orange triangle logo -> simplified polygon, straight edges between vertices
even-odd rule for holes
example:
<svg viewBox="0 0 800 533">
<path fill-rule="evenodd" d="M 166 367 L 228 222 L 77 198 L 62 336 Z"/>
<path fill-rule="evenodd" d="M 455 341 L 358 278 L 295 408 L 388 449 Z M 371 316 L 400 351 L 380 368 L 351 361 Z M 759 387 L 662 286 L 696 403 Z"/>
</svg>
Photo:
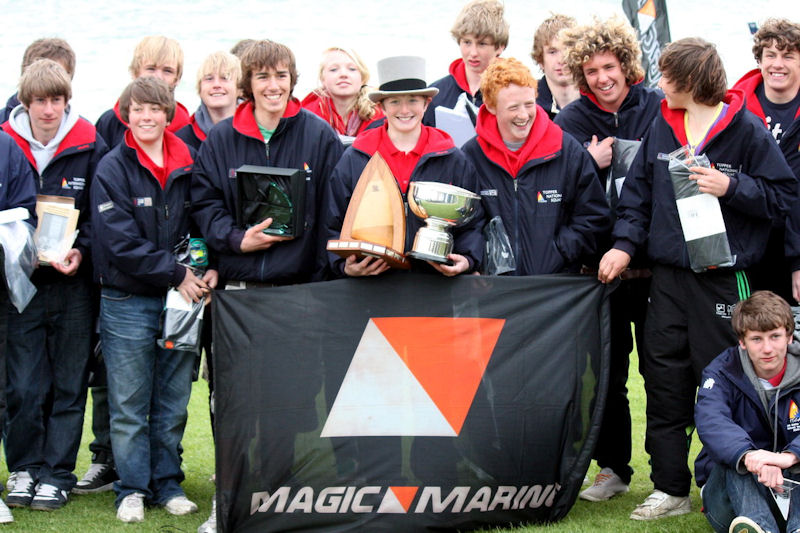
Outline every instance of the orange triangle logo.
<svg viewBox="0 0 800 533">
<path fill-rule="evenodd" d="M 439 409 L 456 434 L 460 431 L 504 324 L 505 319 L 437 317 L 399 317 L 395 318 L 372 318 L 374 323 Z"/>
<path fill-rule="evenodd" d="M 656 16 L 656 10 L 654 0 L 647 0 L 647 2 L 638 10 L 638 14 L 642 15 L 646 15 L 655 18 Z"/>
<path fill-rule="evenodd" d="M 398 501 L 407 513 L 418 490 L 418 487 L 408 486 L 391 486 L 390 489 L 394 494 Z"/>
</svg>

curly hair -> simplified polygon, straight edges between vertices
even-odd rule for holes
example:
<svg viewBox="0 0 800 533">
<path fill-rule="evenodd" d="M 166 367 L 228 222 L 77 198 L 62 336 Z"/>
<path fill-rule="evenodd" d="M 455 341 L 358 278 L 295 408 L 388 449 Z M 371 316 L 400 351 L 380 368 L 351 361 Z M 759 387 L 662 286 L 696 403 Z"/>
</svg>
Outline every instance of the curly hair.
<svg viewBox="0 0 800 533">
<path fill-rule="evenodd" d="M 571 28 L 577 25 L 576 19 L 570 16 L 562 14 L 550 14 L 552 15 L 541 23 L 535 32 L 531 54 L 532 59 L 541 67 L 543 64 L 544 52 L 544 48 L 556 38 L 561 30 L 567 28 Z"/>
<path fill-rule="evenodd" d="M 334 46 L 327 49 L 323 52 L 319 68 L 319 73 L 318 78 L 320 82 L 320 86 L 314 91 L 323 96 L 327 92 L 321 85 L 324 70 L 327 64 L 326 59 L 327 54 L 338 51 L 348 56 L 354 63 L 361 76 L 361 88 L 357 95 L 352 107 L 356 112 L 359 118 L 364 121 L 372 119 L 376 112 L 376 104 L 369 99 L 368 94 L 370 89 L 367 85 L 370 75 L 368 68 L 362 58 L 352 49 Z"/>
<path fill-rule="evenodd" d="M 715 45 L 700 38 L 684 38 L 669 44 L 659 58 L 659 68 L 664 78 L 670 82 L 677 92 L 689 92 L 695 102 L 711 106 L 716 105 L 723 99 L 727 91 L 727 80 L 724 67 Z"/>
<path fill-rule="evenodd" d="M 465 35 L 473 35 L 479 38 L 487 37 L 491 38 L 496 48 L 508 46 L 509 26 L 504 17 L 504 5 L 497 0 L 473 0 L 463 7 L 451 29 L 451 34 L 458 43 Z"/>
<path fill-rule="evenodd" d="M 514 84 L 524 87 L 532 87 L 536 93 L 538 84 L 537 81 L 527 67 L 515 58 L 496 58 L 487 68 L 483 73 L 481 77 L 481 84 L 480 89 L 483 96 L 483 100 L 487 107 L 495 108 L 497 104 L 497 97 L 500 91 L 512 84 Z"/>
<path fill-rule="evenodd" d="M 747 299 L 738 303 L 735 308 L 731 320 L 732 326 L 739 339 L 744 339 L 747 331 L 764 332 L 783 327 L 790 336 L 794 332 L 795 326 L 794 317 L 791 309 L 786 301 L 771 291 L 762 290 L 754 293 Z"/>
<path fill-rule="evenodd" d="M 795 23 L 786 19 L 778 18 L 769 18 L 762 24 L 754 35 L 754 45 L 752 49 L 756 61 L 760 63 L 762 57 L 763 49 L 767 47 L 773 46 L 779 50 L 794 51 L 800 52 L 800 24 Z"/>
<path fill-rule="evenodd" d="M 620 62 L 627 84 L 631 85 L 641 80 L 645 74 L 641 63 L 641 51 L 635 31 L 628 22 L 617 16 L 613 16 L 604 22 L 596 18 L 592 24 L 579 26 L 563 30 L 559 35 L 565 49 L 564 61 L 578 87 L 585 92 L 590 90 L 583 71 L 583 67 L 595 54 L 609 52 L 615 55 Z"/>
</svg>

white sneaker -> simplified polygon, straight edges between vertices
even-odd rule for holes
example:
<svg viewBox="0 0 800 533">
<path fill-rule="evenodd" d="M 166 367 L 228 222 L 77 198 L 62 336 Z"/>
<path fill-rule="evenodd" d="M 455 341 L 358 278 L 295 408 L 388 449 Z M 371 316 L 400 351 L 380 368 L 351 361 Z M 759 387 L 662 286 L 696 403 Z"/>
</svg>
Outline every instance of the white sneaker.
<svg viewBox="0 0 800 533">
<path fill-rule="evenodd" d="M 179 516 L 197 512 L 198 508 L 196 504 L 188 499 L 185 495 L 178 495 L 169 499 L 164 505 L 165 508 L 170 514 Z"/>
<path fill-rule="evenodd" d="M 582 491 L 579 495 L 581 499 L 594 502 L 604 501 L 609 499 L 616 495 L 625 493 L 629 491 L 629 486 L 625 484 L 617 474 L 610 468 L 606 467 L 601 470 L 596 476 L 594 483 L 588 488 Z"/>
<path fill-rule="evenodd" d="M 197 533 L 217 533 L 216 498 L 216 493 L 212 498 L 212 509 L 209 518 L 200 526 L 198 528 Z"/>
<path fill-rule="evenodd" d="M 729 533 L 765 533 L 765 530 L 758 525 L 755 521 L 745 516 L 737 516 L 731 523 L 729 529 Z"/>
<path fill-rule="evenodd" d="M 10 510 L 0 498 L 0 524 L 5 523 L 10 523 L 14 522 L 13 516 Z M 214 532 L 217 530 L 215 528 Z"/>
<path fill-rule="evenodd" d="M 132 493 L 123 498 L 117 510 L 117 517 L 120 521 L 128 523 L 140 522 L 144 521 L 144 495 L 140 493 Z"/>
<path fill-rule="evenodd" d="M 654 490 L 645 500 L 643 503 L 638 505 L 630 515 L 630 519 L 637 520 L 651 520 L 671 516 L 683 515 L 691 512 L 691 502 L 689 497 L 681 497 L 669 495 L 659 490 Z"/>
<path fill-rule="evenodd" d="M 5 486 L 7 491 L 9 492 L 13 491 L 16 482 L 17 476 L 17 472 L 10 472 Z"/>
</svg>

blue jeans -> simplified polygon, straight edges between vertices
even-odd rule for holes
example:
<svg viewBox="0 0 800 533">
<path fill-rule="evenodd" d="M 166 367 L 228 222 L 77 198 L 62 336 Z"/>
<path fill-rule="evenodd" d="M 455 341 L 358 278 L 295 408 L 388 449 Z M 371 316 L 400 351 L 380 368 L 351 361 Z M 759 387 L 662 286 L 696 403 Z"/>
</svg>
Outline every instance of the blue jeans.
<svg viewBox="0 0 800 533">
<path fill-rule="evenodd" d="M 717 533 L 727 533 L 731 522 L 736 516 L 746 516 L 756 522 L 766 531 L 777 533 L 784 530 L 793 532 L 800 528 L 800 489 L 793 490 L 790 494 L 791 501 L 788 525 L 784 520 L 768 488 L 761 484 L 753 474 L 740 474 L 729 468 L 718 464 L 714 467 L 702 492 L 702 497 L 706 518 Z"/>
<path fill-rule="evenodd" d="M 73 473 L 81 437 L 87 389 L 87 367 L 89 358 L 91 325 L 90 287 L 87 281 L 78 277 L 57 282 L 39 285 L 33 299 L 21 314 L 13 307 L 8 314 L 7 374 L 8 415 L 6 444 L 7 462 L 10 471 L 26 470 L 39 482 L 51 484 L 70 491 L 77 480 Z"/>
<path fill-rule="evenodd" d="M 194 355 L 189 352 L 160 349 L 155 342 L 161 335 L 161 317 L 164 300 L 160 297 L 140 296 L 110 288 L 103 288 L 101 293 L 100 332 L 107 372 L 112 447 L 119 480 L 115 484 L 117 506 L 125 496 L 135 492 L 144 494 L 148 502 L 160 505 L 175 496 L 184 494 L 179 484 L 185 479 L 180 464 L 179 447 L 187 421 L 187 407 L 191 390 L 191 375 Z"/>
</svg>

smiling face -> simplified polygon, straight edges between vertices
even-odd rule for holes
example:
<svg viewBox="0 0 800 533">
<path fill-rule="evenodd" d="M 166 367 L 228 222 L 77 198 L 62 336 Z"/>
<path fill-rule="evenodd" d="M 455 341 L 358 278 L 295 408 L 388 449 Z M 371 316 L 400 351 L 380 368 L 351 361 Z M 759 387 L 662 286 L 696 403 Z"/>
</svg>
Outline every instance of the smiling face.
<svg viewBox="0 0 800 533">
<path fill-rule="evenodd" d="M 493 40 L 489 37 L 483 37 L 479 38 L 471 34 L 467 34 L 459 39 L 459 44 L 461 55 L 467 69 L 473 73 L 479 75 L 486 69 L 491 61 L 502 53 L 504 47 L 495 46 Z"/>
<path fill-rule="evenodd" d="M 529 134 L 536 115 L 536 90 L 532 87 L 521 86 L 513 83 L 497 92 L 496 107 L 487 106 L 487 110 L 496 116 L 499 131 L 504 142 L 512 143 L 524 142 Z"/>
<path fill-rule="evenodd" d="M 270 68 L 259 70 L 253 73 L 251 82 L 256 118 L 262 126 L 277 122 L 284 113 L 291 95 L 291 78 L 289 70 L 283 63 L 279 63 L 276 68 Z"/>
<path fill-rule="evenodd" d="M 30 105 L 27 109 L 30 120 L 32 132 L 35 139 L 45 144 L 55 137 L 61 123 L 67 103 L 66 97 L 62 95 L 60 96 L 36 96 L 31 100 Z"/>
<path fill-rule="evenodd" d="M 765 92 L 768 99 L 775 103 L 785 103 L 794 98 L 800 90 L 800 52 L 792 49 L 779 50 L 775 47 L 774 44 L 763 49 L 759 66 L 764 82 Z"/>
<path fill-rule="evenodd" d="M 429 102 L 432 98 L 418 95 L 401 94 L 394 96 L 389 96 L 381 101 L 381 105 L 386 116 L 389 130 L 403 134 L 408 134 L 420 129 L 422 118 Z"/>
<path fill-rule="evenodd" d="M 323 65 L 321 73 L 321 80 L 322 86 L 331 96 L 341 98 L 348 98 L 355 97 L 360 90 L 363 83 L 363 79 L 358 67 L 351 57 L 341 50 L 334 50 L 325 54 L 323 58 Z"/>
<path fill-rule="evenodd" d="M 582 67 L 586 82 L 590 90 L 594 95 L 601 106 L 611 112 L 616 112 L 629 92 L 629 88 L 619 60 L 611 51 L 595 53 Z"/>
<path fill-rule="evenodd" d="M 558 39 L 554 39 L 543 48 L 543 60 L 542 69 L 546 78 L 552 83 L 562 86 L 566 86 L 572 84 L 572 80 L 571 76 L 565 67 L 563 60 L 563 49 Z"/>
<path fill-rule="evenodd" d="M 229 110 L 235 109 L 238 92 L 236 85 L 233 79 L 226 75 L 217 73 L 210 73 L 203 76 L 200 81 L 199 90 L 199 96 L 206 107 L 210 109 Z"/>
<path fill-rule="evenodd" d="M 160 145 L 162 141 L 164 132 L 168 124 L 167 115 L 161 104 L 147 103 L 141 104 L 132 99 L 128 112 L 129 127 L 133 136 L 140 145 Z"/>
<path fill-rule="evenodd" d="M 780 327 L 772 330 L 762 332 L 758 331 L 747 330 L 743 338 L 739 341 L 740 347 L 746 350 L 758 377 L 764 379 L 769 379 L 779 374 L 783 368 L 787 353 L 787 349 L 791 339 L 785 328 Z"/>
</svg>

